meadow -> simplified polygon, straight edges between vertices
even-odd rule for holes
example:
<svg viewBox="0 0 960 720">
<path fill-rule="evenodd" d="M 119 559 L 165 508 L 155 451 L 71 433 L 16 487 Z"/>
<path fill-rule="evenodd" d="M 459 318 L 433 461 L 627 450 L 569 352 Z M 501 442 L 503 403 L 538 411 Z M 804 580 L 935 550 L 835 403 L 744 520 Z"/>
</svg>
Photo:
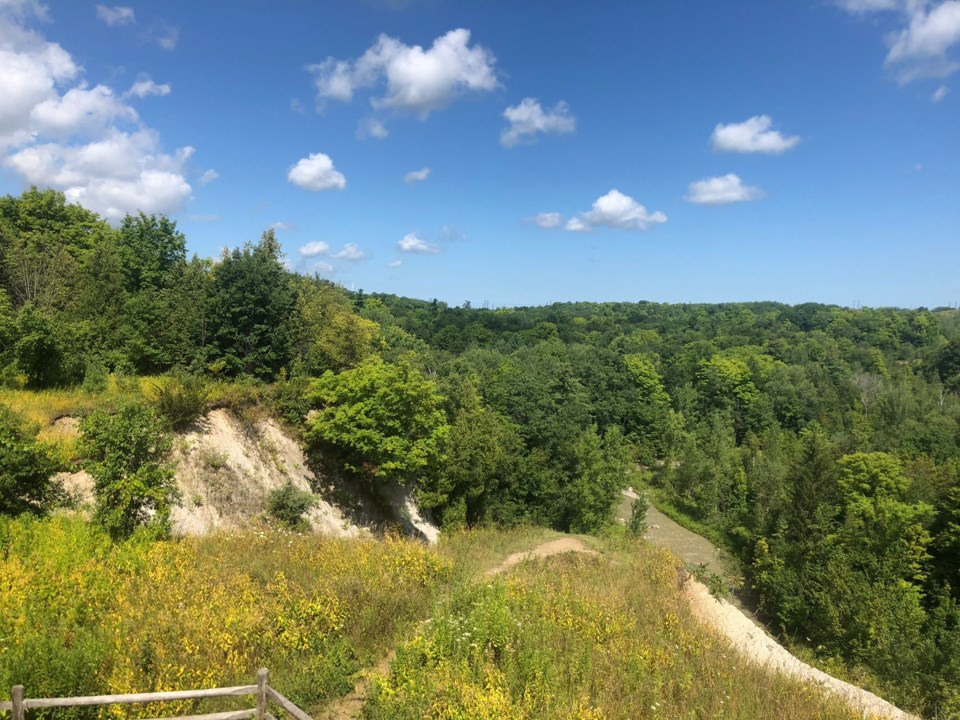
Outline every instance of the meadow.
<svg viewBox="0 0 960 720">
<path fill-rule="evenodd" d="M 522 564 L 493 579 L 482 572 L 509 552 L 531 547 L 554 533 L 537 529 L 485 530 L 451 534 L 436 550 L 403 538 L 339 540 L 265 527 L 247 532 L 159 542 L 139 535 L 119 544 L 79 517 L 61 514 L 45 519 L 0 520 L 0 688 L 22 683 L 31 697 L 197 688 L 249 683 L 260 665 L 271 669 L 271 684 L 317 717 L 330 701 L 352 691 L 357 678 L 395 651 L 389 675 L 375 680 L 362 716 L 373 719 L 536 718 L 853 718 L 851 711 L 818 692 L 743 663 L 729 647 L 694 621 L 679 590 L 677 561 L 666 552 L 618 533 L 589 541 L 599 556 L 568 555 Z M 60 712 L 57 717 L 150 717 L 223 709 L 222 701 Z"/>
</svg>

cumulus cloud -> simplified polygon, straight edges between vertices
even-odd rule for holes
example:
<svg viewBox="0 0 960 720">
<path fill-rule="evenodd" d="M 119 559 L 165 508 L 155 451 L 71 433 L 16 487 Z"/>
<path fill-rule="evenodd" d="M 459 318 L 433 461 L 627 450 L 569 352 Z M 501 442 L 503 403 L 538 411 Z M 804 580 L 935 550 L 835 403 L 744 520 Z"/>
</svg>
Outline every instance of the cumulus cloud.
<svg viewBox="0 0 960 720">
<path fill-rule="evenodd" d="M 949 91 L 948 87 L 946 85 L 942 85 L 933 93 L 931 97 L 931 102 L 938 103 L 945 98 Z"/>
<path fill-rule="evenodd" d="M 784 137 L 780 132 L 771 129 L 772 119 L 766 115 L 752 117 L 741 123 L 717 124 L 711 137 L 711 144 L 714 150 L 727 152 L 780 154 L 796 146 L 801 141 L 799 136 Z"/>
<path fill-rule="evenodd" d="M 412 171 L 405 174 L 403 179 L 405 183 L 410 183 L 424 181 L 428 178 L 431 171 L 429 167 L 425 167 L 420 170 Z"/>
<path fill-rule="evenodd" d="M 384 34 L 359 58 L 352 60 L 339 60 L 330 56 L 321 63 L 307 66 L 314 75 L 319 104 L 329 100 L 346 102 L 351 101 L 357 91 L 385 84 L 385 94 L 370 99 L 374 109 L 390 109 L 412 113 L 424 120 L 432 112 L 446 107 L 465 92 L 490 92 L 499 86 L 494 68 L 495 58 L 490 51 L 479 45 L 470 46 L 470 31 L 461 27 L 436 38 L 429 50 L 417 45 L 410 46 Z"/>
<path fill-rule="evenodd" d="M 332 258 L 353 262 L 361 260 L 365 258 L 365 255 L 357 245 L 353 243 L 346 243 L 340 251 L 331 255 Z"/>
<path fill-rule="evenodd" d="M 538 134 L 563 134 L 575 132 L 576 120 L 570 113 L 567 104 L 561 100 L 553 108 L 545 112 L 537 99 L 527 97 L 517 105 L 506 109 L 503 115 L 511 125 L 500 132 L 500 143 L 505 147 L 512 147 L 520 143 L 534 143 Z"/>
<path fill-rule="evenodd" d="M 945 77 L 960 69 L 960 63 L 950 53 L 960 42 L 960 0 L 837 0 L 838 5 L 849 12 L 859 15 L 883 11 L 896 11 L 901 17 L 901 26 L 887 37 L 889 48 L 885 62 L 886 67 L 893 73 L 899 82 L 906 83 L 919 79 L 935 77 Z"/>
<path fill-rule="evenodd" d="M 312 241 L 298 248 L 299 255 L 304 258 L 311 258 L 328 255 L 330 250 L 330 247 L 328 243 L 321 241 Z"/>
<path fill-rule="evenodd" d="M 393 269 L 398 268 L 403 264 L 403 259 L 395 259 L 386 263 L 386 267 Z"/>
<path fill-rule="evenodd" d="M 368 118 L 360 122 L 357 134 L 359 138 L 363 139 L 370 137 L 377 139 L 384 139 L 390 134 L 383 122 L 375 118 Z"/>
<path fill-rule="evenodd" d="M 409 233 L 399 240 L 397 245 L 399 251 L 405 253 L 428 254 L 435 254 L 440 251 L 437 245 L 430 244 L 418 237 L 417 233 Z"/>
<path fill-rule="evenodd" d="M 343 174 L 336 170 L 330 157 L 323 153 L 314 153 L 300 160 L 288 170 L 287 180 L 303 189 L 317 192 L 335 189 L 342 190 L 346 185 L 346 180 Z"/>
<path fill-rule="evenodd" d="M 163 49 L 171 51 L 175 49 L 178 43 L 180 30 L 178 28 L 162 20 L 154 23 L 146 34 L 145 39 L 150 42 L 154 43 Z"/>
<path fill-rule="evenodd" d="M 948 51 L 960 42 L 960 0 L 947 0 L 928 8 L 921 4 L 909 11 L 909 24 L 891 37 L 891 46 L 886 58 L 886 66 L 893 68 L 902 83 L 925 77 L 944 77 L 960 69 L 960 63 L 948 57 Z"/>
<path fill-rule="evenodd" d="M 99 3 L 96 7 L 96 17 L 110 27 L 120 26 L 132 24 L 136 22 L 134 10 L 132 8 L 124 6 L 115 6 L 111 7 Z"/>
<path fill-rule="evenodd" d="M 744 185 L 740 177 L 735 174 L 731 173 L 723 176 L 706 178 L 690 184 L 686 200 L 693 203 L 717 206 L 734 203 L 758 200 L 763 197 L 763 191 L 759 188 Z"/>
<path fill-rule="evenodd" d="M 219 173 L 214 169 L 208 169 L 200 176 L 199 181 L 200 185 L 205 185 L 210 183 L 219 178 Z"/>
<path fill-rule="evenodd" d="M 135 96 L 140 98 L 144 98 L 150 95 L 157 96 L 165 96 L 171 94 L 171 87 L 168 83 L 158 84 L 149 78 L 145 78 L 134 83 L 128 91 L 124 93 L 124 97 L 128 97 Z"/>
<path fill-rule="evenodd" d="M 357 244 L 351 243 L 345 244 L 339 252 L 333 252 L 329 244 L 323 241 L 313 241 L 298 248 L 299 255 L 305 259 L 323 257 L 351 262 L 355 262 L 364 259 L 366 256 Z M 275 223 L 272 227 L 279 229 L 295 229 L 295 226 L 289 226 L 282 223 Z"/>
<path fill-rule="evenodd" d="M 631 197 L 622 193 L 615 188 L 594 202 L 590 211 L 582 213 L 568 221 L 565 227 L 567 231 L 586 232 L 595 227 L 601 226 L 619 229 L 644 231 L 655 225 L 667 222 L 667 216 L 662 212 L 649 213 L 646 208 Z"/>
<path fill-rule="evenodd" d="M 542 228 L 555 228 L 560 226 L 562 222 L 562 215 L 558 212 L 550 212 L 548 213 L 540 213 L 533 217 L 532 220 L 536 225 Z"/>
<path fill-rule="evenodd" d="M 36 1 L 0 2 L 0 122 L 0 164 L 20 175 L 28 183 L 62 190 L 70 202 L 78 202 L 114 221 L 133 211 L 173 213 L 190 197 L 192 189 L 183 175 L 194 149 L 185 146 L 170 154 L 163 152 L 158 133 L 144 124 L 134 108 L 111 88 L 100 83 L 92 87 L 82 80 L 83 70 L 59 44 L 51 43 L 29 26 L 34 19 L 45 19 L 45 10 Z"/>
</svg>

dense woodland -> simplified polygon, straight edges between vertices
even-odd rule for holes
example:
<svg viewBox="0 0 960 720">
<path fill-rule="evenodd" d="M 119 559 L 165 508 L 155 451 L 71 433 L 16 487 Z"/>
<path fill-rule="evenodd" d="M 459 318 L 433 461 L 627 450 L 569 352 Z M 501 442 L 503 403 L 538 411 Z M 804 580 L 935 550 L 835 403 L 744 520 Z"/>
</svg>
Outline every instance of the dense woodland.
<svg viewBox="0 0 960 720">
<path fill-rule="evenodd" d="M 445 527 L 529 523 L 585 533 L 605 526 L 622 487 L 646 480 L 664 501 L 716 533 L 737 556 L 762 612 L 789 636 L 807 643 L 821 659 L 869 669 L 894 699 L 926 714 L 960 712 L 960 315 L 951 310 L 852 309 L 814 304 L 791 306 L 771 302 L 701 305 L 639 303 L 568 303 L 536 308 L 478 309 L 376 294 L 352 293 L 323 279 L 291 273 L 272 232 L 213 261 L 187 255 L 185 238 L 166 217 L 129 216 L 116 228 L 52 191 L 33 190 L 0 199 L 0 383 L 34 389 L 78 386 L 100 393 L 107 377 L 164 376 L 184 388 L 225 381 L 268 402 L 326 465 L 371 485 L 390 479 L 416 488 L 421 501 Z M 164 419 L 140 405 L 100 409 L 85 421 L 87 433 L 76 462 L 92 469 L 100 498 L 115 498 L 97 514 L 120 537 L 148 518 L 156 522 L 168 497 L 169 476 L 156 452 L 165 441 L 144 429 L 139 453 L 128 467 L 111 466 L 110 438 Z M 0 513 L 43 513 L 56 496 L 45 479 L 67 461 L 47 451 L 21 419 L 6 411 L 0 414 Z"/>
</svg>

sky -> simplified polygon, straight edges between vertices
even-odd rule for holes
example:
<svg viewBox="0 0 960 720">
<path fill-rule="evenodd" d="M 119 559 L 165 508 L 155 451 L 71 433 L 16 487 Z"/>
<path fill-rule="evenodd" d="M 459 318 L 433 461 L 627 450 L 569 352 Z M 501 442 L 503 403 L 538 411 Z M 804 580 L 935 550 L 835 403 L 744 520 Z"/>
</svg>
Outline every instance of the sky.
<svg viewBox="0 0 960 720">
<path fill-rule="evenodd" d="M 937 307 L 960 301 L 960 0 L 652 0 L 624 2 L 415 0 L 131 1 L 119 5 L 71 0 L 0 0 L 0 194 L 17 194 L 30 185 L 55 188 L 116 224 L 129 212 L 165 213 L 176 220 L 191 253 L 213 258 L 274 228 L 291 269 L 328 278 L 346 287 L 491 308 L 578 300 L 688 302 L 771 300 L 872 306 Z"/>
</svg>

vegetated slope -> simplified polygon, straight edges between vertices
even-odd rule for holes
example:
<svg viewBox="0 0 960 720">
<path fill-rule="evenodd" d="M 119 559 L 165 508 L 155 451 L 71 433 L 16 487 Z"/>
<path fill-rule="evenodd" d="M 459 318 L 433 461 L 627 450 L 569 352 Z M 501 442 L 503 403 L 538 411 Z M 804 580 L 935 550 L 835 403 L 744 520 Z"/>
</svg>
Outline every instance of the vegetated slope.
<svg viewBox="0 0 960 720">
<path fill-rule="evenodd" d="M 850 718 L 860 716 L 842 701 L 828 696 L 814 685 L 797 682 L 745 661 L 723 638 L 697 621 L 681 589 L 676 561 L 669 553 L 642 542 L 613 539 L 594 543 L 593 553 L 551 554 L 556 541 L 513 558 L 514 562 L 499 566 L 499 572 L 456 587 L 435 609 L 430 619 L 419 625 L 414 636 L 400 646 L 389 676 L 377 681 L 362 717 L 386 720 L 405 718 L 567 718 L 571 719 L 660 718 Z M 447 538 L 448 548 L 488 539 L 491 532 Z M 559 548 L 577 550 L 577 544 L 565 538 Z"/>
<path fill-rule="evenodd" d="M 299 534 L 266 528 L 154 542 L 147 532 L 117 543 L 96 525 L 77 515 L 58 514 L 46 519 L 0 517 L 0 681 L 0 689 L 22 683 L 31 698 L 227 686 L 250 683 L 259 666 L 271 669 L 271 683 L 310 712 L 350 690 L 354 673 L 373 663 L 394 645 L 395 638 L 425 616 L 434 595 L 453 580 L 454 563 L 417 541 L 389 537 L 340 539 L 313 533 Z M 235 700 L 131 707 L 129 717 L 162 717 L 238 708 Z"/>
</svg>

